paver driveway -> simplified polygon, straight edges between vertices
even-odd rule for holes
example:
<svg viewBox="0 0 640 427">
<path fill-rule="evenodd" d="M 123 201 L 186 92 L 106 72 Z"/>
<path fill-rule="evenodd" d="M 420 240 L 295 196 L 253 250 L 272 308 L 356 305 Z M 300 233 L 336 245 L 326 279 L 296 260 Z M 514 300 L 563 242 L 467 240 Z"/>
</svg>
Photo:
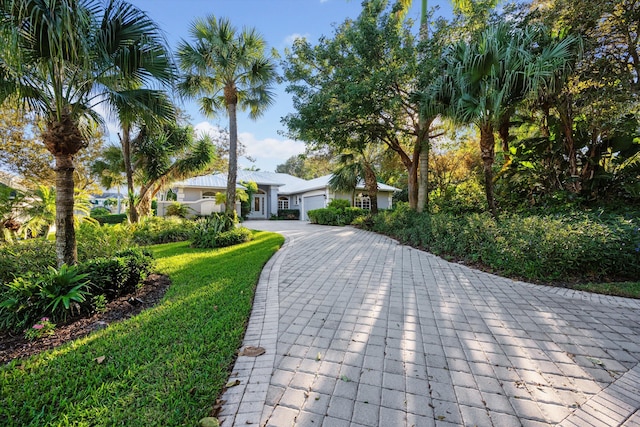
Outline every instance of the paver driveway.
<svg viewBox="0 0 640 427">
<path fill-rule="evenodd" d="M 269 261 L 262 275 L 244 345 L 263 346 L 267 353 L 256 358 L 239 356 L 232 377 L 241 383 L 226 390 L 220 418 L 225 426 L 387 426 L 537 426 L 546 425 L 589 426 L 640 425 L 640 336 L 640 302 L 527 284 L 480 272 L 402 245 L 389 238 L 352 228 L 324 227 L 296 221 L 254 221 L 248 227 L 279 232 L 288 237 L 284 247 Z"/>
</svg>

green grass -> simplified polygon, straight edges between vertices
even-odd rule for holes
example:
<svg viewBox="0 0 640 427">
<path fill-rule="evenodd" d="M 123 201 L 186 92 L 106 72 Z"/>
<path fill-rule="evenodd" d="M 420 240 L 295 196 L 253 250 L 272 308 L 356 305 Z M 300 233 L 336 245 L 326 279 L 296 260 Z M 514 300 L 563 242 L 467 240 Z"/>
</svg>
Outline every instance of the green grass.
<svg viewBox="0 0 640 427">
<path fill-rule="evenodd" d="M 611 283 L 592 283 L 572 285 L 573 289 L 607 295 L 620 296 L 624 297 L 640 299 L 640 282 L 613 282 Z"/>
<path fill-rule="evenodd" d="M 255 287 L 262 267 L 283 242 L 283 237 L 272 233 L 257 232 L 252 242 L 223 249 L 192 249 L 187 242 L 173 243 L 151 247 L 158 261 L 158 270 L 170 276 L 173 282 L 162 303 L 132 318 L 51 351 L 0 368 L 0 426 L 195 426 L 200 418 L 208 415 L 228 376 L 235 352 L 240 345 L 250 311 Z M 94 360 L 101 356 L 107 357 L 101 365 Z"/>
</svg>

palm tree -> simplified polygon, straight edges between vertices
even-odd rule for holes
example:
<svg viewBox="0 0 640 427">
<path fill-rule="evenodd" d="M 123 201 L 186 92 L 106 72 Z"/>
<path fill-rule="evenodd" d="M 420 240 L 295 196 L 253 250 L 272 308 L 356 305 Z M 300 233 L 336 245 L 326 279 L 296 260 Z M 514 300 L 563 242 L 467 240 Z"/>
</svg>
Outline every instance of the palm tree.
<svg viewBox="0 0 640 427">
<path fill-rule="evenodd" d="M 576 39 L 568 38 L 547 46 L 542 51 L 538 47 L 539 33 L 546 30 L 541 27 L 531 27 L 524 30 L 516 28 L 506 22 L 501 22 L 484 30 L 475 42 L 461 41 L 451 47 L 445 55 L 445 69 L 443 75 L 433 87 L 439 92 L 438 97 L 450 107 L 449 114 L 455 120 L 465 123 L 473 123 L 479 128 L 481 156 L 483 160 L 486 196 L 489 208 L 493 216 L 498 217 L 493 192 L 493 165 L 495 158 L 495 140 L 494 131 L 500 128 L 504 146 L 508 141 L 509 118 L 517 104 L 528 94 L 545 85 L 549 85 L 556 72 L 571 61 L 573 48 Z"/>
<path fill-rule="evenodd" d="M 355 193 L 358 184 L 364 180 L 366 190 L 371 202 L 371 214 L 378 214 L 377 196 L 378 190 L 377 178 L 371 156 L 373 149 L 365 150 L 341 153 L 338 158 L 338 167 L 333 173 L 329 181 L 330 188 L 334 190 Z"/>
<path fill-rule="evenodd" d="M 261 36 L 253 29 L 245 29 L 239 33 L 228 20 L 209 16 L 193 23 L 190 30 L 193 44 L 182 41 L 178 49 L 180 65 L 185 74 L 183 81 L 179 85 L 179 91 L 185 96 L 193 98 L 199 97 L 200 110 L 207 116 L 214 116 L 217 111 L 226 111 L 229 118 L 229 161 L 226 200 L 231 201 L 235 200 L 237 173 L 237 108 L 244 110 L 249 109 L 251 119 L 258 118 L 273 101 L 272 86 L 276 77 L 275 65 L 270 57 L 265 56 L 265 43 Z M 234 213 L 234 203 L 225 203 L 225 212 L 230 215 Z"/>
<path fill-rule="evenodd" d="M 56 249 L 58 265 L 77 263 L 77 254 L 74 224 L 74 155 L 86 146 L 88 122 L 102 122 L 93 108 L 101 103 L 109 108 L 117 105 L 142 106 L 151 93 L 139 88 L 154 79 L 170 84 L 173 77 L 167 70 L 168 57 L 161 34 L 155 23 L 141 10 L 122 0 L 110 0 L 106 4 L 98 0 L 8 0 L 0 3 L 1 25 L 0 32 L 5 46 L 0 53 L 0 103 L 12 95 L 17 95 L 25 105 L 45 119 L 46 124 L 42 136 L 45 145 L 55 158 L 56 182 Z"/>
</svg>

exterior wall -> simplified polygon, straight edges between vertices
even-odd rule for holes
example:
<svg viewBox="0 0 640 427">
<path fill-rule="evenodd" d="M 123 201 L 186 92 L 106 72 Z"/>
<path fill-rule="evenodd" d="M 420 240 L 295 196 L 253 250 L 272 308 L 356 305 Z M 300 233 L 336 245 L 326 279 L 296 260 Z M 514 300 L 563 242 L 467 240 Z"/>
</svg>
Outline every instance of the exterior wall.
<svg viewBox="0 0 640 427">
<path fill-rule="evenodd" d="M 392 194 L 394 193 L 388 192 L 378 192 L 377 201 L 378 205 L 378 209 L 390 209 L 392 206 Z"/>
</svg>

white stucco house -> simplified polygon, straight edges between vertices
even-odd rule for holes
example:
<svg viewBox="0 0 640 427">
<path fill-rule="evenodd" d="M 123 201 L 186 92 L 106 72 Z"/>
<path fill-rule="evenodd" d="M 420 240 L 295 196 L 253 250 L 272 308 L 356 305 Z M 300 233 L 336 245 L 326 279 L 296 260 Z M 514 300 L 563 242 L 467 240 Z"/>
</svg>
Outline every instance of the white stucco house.
<svg viewBox="0 0 640 427">
<path fill-rule="evenodd" d="M 249 219 L 267 219 L 277 214 L 278 210 L 287 209 L 300 211 L 300 220 L 308 220 L 307 211 L 315 209 L 324 208 L 331 200 L 338 199 L 350 200 L 352 206 L 361 207 L 366 209 L 370 207 L 370 200 L 364 189 L 364 185 L 359 185 L 354 194 L 336 193 L 329 188 L 330 175 L 323 176 L 312 180 L 305 180 L 288 174 L 256 171 L 238 171 L 237 182 L 255 182 L 258 186 L 258 193 L 252 196 Z M 176 183 L 172 186 L 171 190 L 176 196 L 176 201 L 189 207 L 194 215 L 207 215 L 213 212 L 224 212 L 224 206 L 216 203 L 216 193 L 226 193 L 226 174 L 213 174 L 189 179 Z M 393 193 L 400 190 L 385 184 L 379 183 L 377 199 L 379 209 L 391 208 Z M 168 206 L 175 202 L 167 199 L 167 193 L 158 197 L 158 216 L 164 216 Z M 240 203 L 236 202 L 236 211 L 240 214 Z M 237 188 L 244 188 L 240 184 Z"/>
</svg>

